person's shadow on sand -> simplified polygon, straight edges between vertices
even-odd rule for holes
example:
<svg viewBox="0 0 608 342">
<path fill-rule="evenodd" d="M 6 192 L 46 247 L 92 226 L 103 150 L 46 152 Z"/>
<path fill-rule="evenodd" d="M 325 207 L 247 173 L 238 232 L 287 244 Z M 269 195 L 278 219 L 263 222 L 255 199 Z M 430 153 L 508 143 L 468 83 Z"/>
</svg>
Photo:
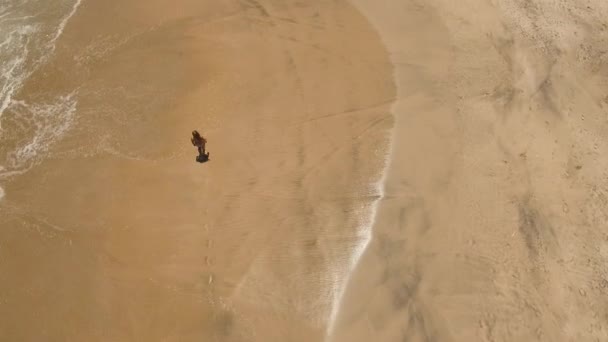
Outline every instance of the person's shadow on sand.
<svg viewBox="0 0 608 342">
<path fill-rule="evenodd" d="M 204 163 L 208 161 L 209 161 L 209 157 L 210 153 L 208 152 L 205 154 L 201 154 L 196 157 L 196 161 L 200 163 Z"/>
</svg>

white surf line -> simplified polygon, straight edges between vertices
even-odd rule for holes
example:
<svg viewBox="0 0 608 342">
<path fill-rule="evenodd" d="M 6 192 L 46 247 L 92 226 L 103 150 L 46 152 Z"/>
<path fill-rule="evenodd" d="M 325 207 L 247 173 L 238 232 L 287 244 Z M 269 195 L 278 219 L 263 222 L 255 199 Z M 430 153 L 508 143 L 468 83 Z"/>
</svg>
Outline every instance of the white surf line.
<svg viewBox="0 0 608 342">
<path fill-rule="evenodd" d="M 51 40 L 51 49 L 48 55 L 54 53 L 56 46 L 56 42 L 62 34 L 68 22 L 74 15 L 81 4 L 83 0 L 76 0 L 70 12 L 63 19 L 60 23 L 58 27 L 57 31 L 55 35 Z M 11 96 L 16 89 L 12 89 L 8 96 L 5 100 L 1 105 L 0 110 L 0 117 L 3 112 L 10 104 L 12 100 Z M 0 188 L 0 200 L 2 200 L 5 195 L 5 192 L 1 186 Z M 0 165 L 0 171 L 4 168 Z M 38 68 L 35 66 L 34 70 Z M 29 74 L 33 73 L 33 71 Z M 25 76 L 28 77 L 29 75 Z"/>
<path fill-rule="evenodd" d="M 334 275 L 335 278 L 333 282 L 334 286 L 332 293 L 333 299 L 326 332 L 325 341 L 330 341 L 333 335 L 337 319 L 341 308 L 344 295 L 349 284 L 352 275 L 372 240 L 372 229 L 376 220 L 379 204 L 385 196 L 385 185 L 388 168 L 390 164 L 390 157 L 392 154 L 392 128 L 391 130 L 389 144 L 385 156 L 384 165 L 380 178 L 374 185 L 374 190 L 378 197 L 372 202 L 369 214 L 366 219 L 362 219 L 357 234 L 360 238 L 357 245 L 354 247 L 346 266 L 346 274 L 335 272 Z M 342 275 L 342 279 L 337 279 L 341 277 Z"/>
<path fill-rule="evenodd" d="M 8 106 L 11 104 L 13 95 L 20 87 L 24 80 L 29 75 L 26 75 L 19 78 L 17 82 L 6 82 L 0 90 L 0 94 L 5 94 L 4 99 L 0 105 L 0 118 Z M 26 60 L 29 51 L 26 44 L 23 49 L 23 54 L 17 58 L 11 61 L 12 64 L 9 70 L 5 71 L 2 77 L 9 74 L 9 78 L 15 78 L 14 72 L 17 68 L 22 67 Z M 14 40 L 12 35 L 3 42 L 0 46 L 8 45 Z M 1 122 L 0 123 L 0 130 L 2 129 Z"/>
<path fill-rule="evenodd" d="M 62 34 L 68 22 L 76 12 L 83 0 L 76 0 L 70 11 L 63 19 L 60 23 L 56 32 L 54 36 L 50 41 L 50 49 L 49 53 L 36 63 L 33 69 L 22 78 L 25 79 L 31 75 L 46 58 L 48 56 L 54 53 L 56 46 L 56 42 Z M 5 109 L 9 107 L 9 106 L 12 101 L 12 94 L 19 90 L 21 84 L 10 84 L 9 87 L 10 88 L 7 92 L 8 94 L 2 104 L 0 104 L 0 117 Z M 9 72 L 10 75 L 16 67 L 20 66 L 24 61 L 23 60 L 14 64 Z M 23 55 L 23 59 L 27 57 L 28 51 L 27 46 L 24 48 L 25 52 Z M 9 37 L 7 40 L 1 44 L 8 44 L 13 37 Z M 24 16 L 23 18 L 35 17 L 33 16 Z"/>
<path fill-rule="evenodd" d="M 56 46 L 55 44 L 57 40 L 62 34 L 68 22 L 73 16 L 76 12 L 82 2 L 82 0 L 76 0 L 69 14 L 62 20 L 54 37 L 51 41 L 52 45 L 52 48 L 51 53 L 54 52 Z"/>
<path fill-rule="evenodd" d="M 396 76 L 397 68 L 394 62 L 392 53 L 380 30 L 362 8 L 361 1 L 351 0 L 350 2 L 364 15 L 375 30 L 389 55 L 389 59 L 393 67 L 393 82 L 396 88 L 396 97 L 391 106 L 390 112 L 394 119 L 394 124 L 389 133 L 388 145 L 384 157 L 384 165 L 379 179 L 374 185 L 374 191 L 378 197 L 372 203 L 367 219 L 363 219 L 359 227 L 359 233 L 361 236 L 359 243 L 354 249 L 346 266 L 346 275 L 341 279 L 335 279 L 334 283 L 335 287 L 332 294 L 334 295 L 328 322 L 326 330 L 325 341 L 330 342 L 333 338 L 335 327 L 342 305 L 343 298 L 350 282 L 353 273 L 357 267 L 363 255 L 371 243 L 373 235 L 373 227 L 376 221 L 379 206 L 381 202 L 385 197 L 387 175 L 392 162 L 395 128 L 397 119 L 396 112 L 396 107 L 399 102 L 399 83 Z M 335 272 L 335 277 L 340 277 L 343 273 L 339 274 Z"/>
</svg>

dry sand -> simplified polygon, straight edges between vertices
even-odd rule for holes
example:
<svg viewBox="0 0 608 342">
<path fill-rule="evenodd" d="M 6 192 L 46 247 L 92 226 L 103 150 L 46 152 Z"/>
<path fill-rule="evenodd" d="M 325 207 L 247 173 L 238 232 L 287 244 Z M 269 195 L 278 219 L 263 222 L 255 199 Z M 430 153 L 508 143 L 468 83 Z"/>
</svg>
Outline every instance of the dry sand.
<svg viewBox="0 0 608 342">
<path fill-rule="evenodd" d="M 0 341 L 607 341 L 608 182 L 605 171 L 608 129 L 607 5 L 600 1 L 581 3 L 553 1 L 404 1 L 370 0 L 336 1 L 249 0 L 220 2 L 85 0 L 67 27 L 51 63 L 34 74 L 21 97 L 48 96 L 78 87 L 78 112 L 73 128 L 37 167 L 3 185 L 6 194 L 0 205 Z M 197 128 L 208 138 L 211 162 L 198 165 L 188 135 Z M 375 182 L 380 178 L 388 151 L 391 158 L 384 191 L 379 193 Z M 367 247 L 352 276 L 347 274 L 354 250 Z M 368 218 L 381 196 L 372 231 Z"/>
<path fill-rule="evenodd" d="M 392 162 L 387 178 L 386 191 L 374 226 L 373 239 L 352 278 L 331 341 L 608 341 L 607 271 L 608 245 L 607 181 L 608 85 L 608 6 L 605 2 L 527 1 L 386 1 L 354 0 L 382 35 L 395 67 L 398 98 L 393 109 L 396 118 Z"/>
</svg>

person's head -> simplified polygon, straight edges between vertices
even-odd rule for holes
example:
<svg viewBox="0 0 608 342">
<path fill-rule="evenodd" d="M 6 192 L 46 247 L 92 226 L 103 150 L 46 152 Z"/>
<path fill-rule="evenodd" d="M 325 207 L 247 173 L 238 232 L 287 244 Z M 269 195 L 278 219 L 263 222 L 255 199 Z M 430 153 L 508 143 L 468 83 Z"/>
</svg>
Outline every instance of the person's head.
<svg viewBox="0 0 608 342">
<path fill-rule="evenodd" d="M 199 138 L 201 137 L 198 131 L 194 130 L 192 133 L 192 134 L 195 138 Z"/>
</svg>

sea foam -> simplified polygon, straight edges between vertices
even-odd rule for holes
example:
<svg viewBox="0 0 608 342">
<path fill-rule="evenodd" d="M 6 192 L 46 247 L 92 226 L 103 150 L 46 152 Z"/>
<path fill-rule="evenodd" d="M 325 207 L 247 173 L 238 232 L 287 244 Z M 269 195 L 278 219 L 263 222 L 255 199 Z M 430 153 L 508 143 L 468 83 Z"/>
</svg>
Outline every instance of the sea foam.
<svg viewBox="0 0 608 342">
<path fill-rule="evenodd" d="M 49 148 L 55 142 L 71 127 L 76 106 L 76 90 L 52 99 L 47 98 L 29 103 L 19 98 L 19 92 L 29 77 L 48 61 L 55 51 L 57 41 L 62 34 L 68 22 L 81 4 L 82 0 L 17 0 L 0 4 L 0 59 L 4 61 L 0 66 L 0 165 L 0 180 L 25 172 L 31 168 Z"/>
</svg>

